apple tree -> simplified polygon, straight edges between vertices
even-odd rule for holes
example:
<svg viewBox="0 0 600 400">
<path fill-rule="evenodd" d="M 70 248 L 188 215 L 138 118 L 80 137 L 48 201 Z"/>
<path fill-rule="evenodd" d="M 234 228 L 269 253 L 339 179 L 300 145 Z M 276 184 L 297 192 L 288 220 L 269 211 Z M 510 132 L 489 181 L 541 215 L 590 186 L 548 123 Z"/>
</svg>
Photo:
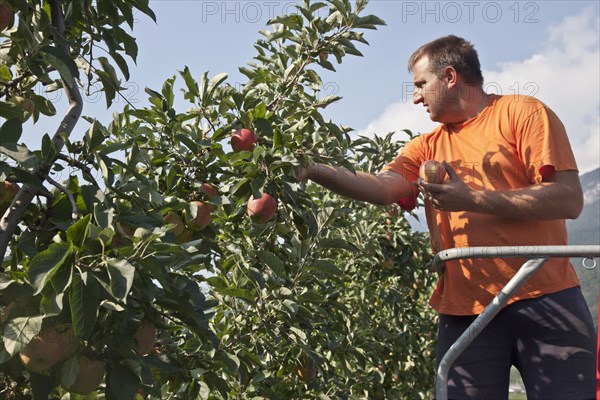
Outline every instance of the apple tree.
<svg viewBox="0 0 600 400">
<path fill-rule="evenodd" d="M 2 322 L 3 344 L 0 355 L 4 393 L 22 398 L 83 395 L 113 399 L 154 398 L 246 399 L 428 398 L 433 382 L 434 317 L 426 302 L 435 277 L 426 265 L 431 261 L 426 234 L 413 232 L 398 207 L 381 208 L 354 202 L 295 179 L 295 168 L 311 160 L 375 172 L 403 146 L 390 135 L 372 138 L 352 138 L 350 128 L 325 119 L 321 111 L 341 97 L 321 95 L 321 70 L 335 71 L 346 55 L 362 56 L 358 46 L 367 44 L 363 33 L 384 23 L 374 15 L 363 15 L 367 1 L 299 2 L 296 13 L 274 18 L 255 45 L 257 56 L 240 70 L 248 80 L 241 86 L 229 84 L 227 74 L 197 74 L 185 65 L 158 88 L 146 88 L 147 106 L 127 106 L 106 122 L 84 116 L 88 126 L 81 135 L 71 134 L 82 113 L 81 90 L 87 82 L 101 85 L 109 107 L 129 76 L 126 57 L 136 60 L 137 47 L 127 28 L 135 9 L 155 19 L 147 1 L 14 1 L 7 2 L 16 17 L 6 27 L 0 71 L 2 80 L 0 181 L 20 188 L 4 212 L 0 226 Z M 57 115 L 52 103 L 35 91 L 40 88 L 65 91 L 70 104 L 53 137 L 43 137 L 40 149 L 30 149 L 19 142 L 24 121 Z M 101 43 L 109 49 L 109 57 L 97 57 L 93 50 Z M 70 172 L 64 181 L 53 180 L 53 173 L 67 168 Z M 241 139 L 235 134 L 244 130 L 253 133 Z"/>
</svg>

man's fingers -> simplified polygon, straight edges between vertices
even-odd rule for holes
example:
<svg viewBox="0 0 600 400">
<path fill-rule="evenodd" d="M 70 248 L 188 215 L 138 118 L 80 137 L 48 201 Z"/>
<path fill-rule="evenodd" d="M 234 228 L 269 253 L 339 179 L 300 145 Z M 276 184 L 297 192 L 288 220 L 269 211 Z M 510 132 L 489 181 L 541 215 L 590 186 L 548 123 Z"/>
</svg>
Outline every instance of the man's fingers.
<svg viewBox="0 0 600 400">
<path fill-rule="evenodd" d="M 454 169 L 444 160 L 443 162 L 442 160 L 442 164 L 446 170 L 450 178 L 450 180 L 454 180 L 458 178 L 458 176 Z"/>
<path fill-rule="evenodd" d="M 298 182 L 302 182 L 306 180 L 307 180 L 308 175 L 307 170 L 305 167 L 299 166 L 295 168 L 295 177 Z"/>
<path fill-rule="evenodd" d="M 417 185 L 421 192 L 426 193 L 424 194 L 431 193 L 438 193 L 442 191 L 443 191 L 443 184 L 429 183 L 419 178 L 416 182 Z"/>
</svg>

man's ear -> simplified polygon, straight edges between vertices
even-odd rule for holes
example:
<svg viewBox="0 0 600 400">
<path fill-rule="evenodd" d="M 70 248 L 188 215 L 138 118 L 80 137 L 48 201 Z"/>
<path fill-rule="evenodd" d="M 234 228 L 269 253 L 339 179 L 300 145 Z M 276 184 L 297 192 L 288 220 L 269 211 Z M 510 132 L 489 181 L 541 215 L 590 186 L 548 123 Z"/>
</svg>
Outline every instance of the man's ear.
<svg viewBox="0 0 600 400">
<path fill-rule="evenodd" d="M 458 81 L 458 74 L 456 70 L 452 66 L 448 66 L 444 68 L 444 77 L 447 81 L 448 87 L 450 88 L 457 85 Z"/>
</svg>

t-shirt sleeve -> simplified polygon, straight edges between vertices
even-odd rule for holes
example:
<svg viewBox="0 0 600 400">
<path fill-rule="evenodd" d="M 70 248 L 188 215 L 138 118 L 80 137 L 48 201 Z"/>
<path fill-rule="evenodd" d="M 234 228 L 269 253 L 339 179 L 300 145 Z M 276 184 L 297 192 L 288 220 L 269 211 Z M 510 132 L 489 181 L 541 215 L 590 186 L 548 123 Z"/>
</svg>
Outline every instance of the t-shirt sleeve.
<svg viewBox="0 0 600 400">
<path fill-rule="evenodd" d="M 533 183 L 538 183 L 549 177 L 556 171 L 577 170 L 577 165 L 568 138 L 565 127 L 556 114 L 540 101 L 533 111 L 525 115 L 521 124 L 517 128 L 517 146 L 526 170 L 528 180 Z"/>
<path fill-rule="evenodd" d="M 419 191 L 414 183 L 418 178 L 419 167 L 424 159 L 423 136 L 418 136 L 403 146 L 396 158 L 382 168 L 382 171 L 393 171 L 403 176 L 411 184 L 413 191 L 412 195 L 398 200 L 397 203 L 401 208 L 407 211 L 410 211 L 416 207 L 416 201 Z"/>
</svg>

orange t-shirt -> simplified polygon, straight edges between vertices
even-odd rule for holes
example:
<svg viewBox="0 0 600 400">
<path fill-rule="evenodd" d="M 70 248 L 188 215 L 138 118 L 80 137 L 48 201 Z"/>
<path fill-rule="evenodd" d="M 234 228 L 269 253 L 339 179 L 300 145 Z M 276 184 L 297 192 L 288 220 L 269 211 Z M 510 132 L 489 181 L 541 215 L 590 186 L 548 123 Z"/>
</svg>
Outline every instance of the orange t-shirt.
<svg viewBox="0 0 600 400">
<path fill-rule="evenodd" d="M 395 159 L 383 168 L 402 174 L 410 183 L 418 179 L 418 169 L 422 162 L 430 159 L 448 162 L 467 185 L 474 190 L 507 190 L 525 187 L 540 182 L 545 171 L 578 170 L 563 124 L 556 115 L 540 101 L 528 96 L 505 96 L 491 95 L 485 108 L 475 117 L 459 125 L 440 125 L 433 132 L 416 137 L 407 144 Z M 425 211 L 434 252 L 452 248 L 483 246 L 529 246 L 533 249 L 539 245 L 567 245 L 565 220 L 524 220 L 471 212 L 448 212 L 436 210 L 425 200 Z M 526 260 L 525 258 L 507 258 L 503 259 L 469 259 L 447 262 L 445 270 L 430 299 L 430 303 L 438 312 L 453 315 L 471 315 L 481 313 Z M 567 258 L 552 258 L 526 282 L 509 303 L 522 299 L 535 297 L 580 285 L 575 271 Z M 414 197 L 399 201 L 400 205 L 413 204 L 418 193 L 414 192 Z"/>
</svg>

